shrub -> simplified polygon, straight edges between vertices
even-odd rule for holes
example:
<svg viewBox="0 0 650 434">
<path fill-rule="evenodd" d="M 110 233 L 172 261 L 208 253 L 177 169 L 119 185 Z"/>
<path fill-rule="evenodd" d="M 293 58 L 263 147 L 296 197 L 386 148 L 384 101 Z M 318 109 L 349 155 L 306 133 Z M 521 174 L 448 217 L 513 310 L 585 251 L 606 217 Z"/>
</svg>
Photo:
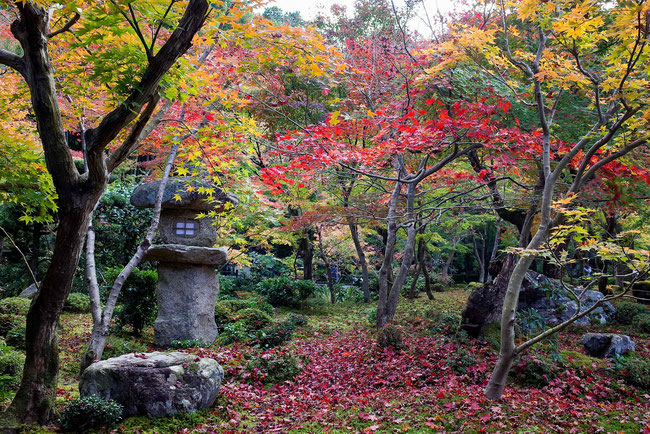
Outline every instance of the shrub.
<svg viewBox="0 0 650 434">
<path fill-rule="evenodd" d="M 371 309 L 367 309 L 365 312 L 366 314 L 366 318 L 371 325 L 375 325 L 377 321 L 377 311 L 376 307 Z"/>
<path fill-rule="evenodd" d="M 618 373 L 625 381 L 627 383 L 642 389 L 650 391 L 650 360 L 633 357 L 623 357 L 617 367 Z"/>
<path fill-rule="evenodd" d="M 621 302 L 616 305 L 617 310 L 616 315 L 616 321 L 621 324 L 625 325 L 629 325 L 634 323 L 637 316 L 641 314 L 647 313 L 649 311 L 643 305 L 633 302 Z"/>
<path fill-rule="evenodd" d="M 389 324 L 382 329 L 379 334 L 378 339 L 378 345 L 382 348 L 387 348 L 392 347 L 396 350 L 399 351 L 404 348 L 403 339 L 403 335 L 400 329 L 393 325 Z"/>
<path fill-rule="evenodd" d="M 517 382 L 525 386 L 540 388 L 548 385 L 551 380 L 557 377 L 559 371 L 556 362 L 543 356 L 531 356 L 533 357 L 521 358 L 514 368 L 511 373 L 515 378 Z"/>
<path fill-rule="evenodd" d="M 175 349 L 201 348 L 204 348 L 209 345 L 202 341 L 197 339 L 190 340 L 173 340 L 168 346 L 168 348 Z"/>
<path fill-rule="evenodd" d="M 108 336 L 102 357 L 104 359 L 115 357 L 130 353 L 140 353 L 145 352 L 149 349 L 146 345 L 138 341 L 128 340 L 118 336 Z"/>
<path fill-rule="evenodd" d="M 60 421 L 62 429 L 66 431 L 83 432 L 88 430 L 112 425 L 120 421 L 122 418 L 123 407 L 118 403 L 111 400 L 109 401 L 93 396 L 88 396 L 72 402 L 62 413 Z"/>
<path fill-rule="evenodd" d="M 265 327 L 271 323 L 271 317 L 267 314 L 263 312 L 259 309 L 253 308 L 247 308 L 241 310 L 237 312 L 236 317 L 237 321 L 241 322 L 245 325 L 247 330 L 257 330 L 261 329 Z"/>
<path fill-rule="evenodd" d="M 6 385 L 11 387 L 16 386 L 19 384 L 22 373 L 25 360 L 25 356 L 20 352 L 14 350 L 6 346 L 0 342 L 0 385 Z"/>
<path fill-rule="evenodd" d="M 232 310 L 226 305 L 222 302 L 217 302 L 215 306 L 215 321 L 216 325 L 220 328 L 229 323 L 234 322 L 234 316 Z"/>
<path fill-rule="evenodd" d="M 87 295 L 79 293 L 70 293 L 65 303 L 64 308 L 64 312 L 77 313 L 85 313 L 90 312 L 91 303 L 90 301 L 90 297 Z"/>
<path fill-rule="evenodd" d="M 249 362 L 246 367 L 246 370 L 252 373 L 251 378 L 258 379 L 263 382 L 272 383 L 278 383 L 290 380 L 294 378 L 301 373 L 302 367 L 299 358 L 287 352 L 275 352 L 272 350 L 261 354 L 261 356 Z"/>
<path fill-rule="evenodd" d="M 258 292 L 267 297 L 269 303 L 274 306 L 294 306 L 312 296 L 315 290 L 315 284 L 311 281 L 292 280 L 285 276 L 267 279 L 257 284 L 257 288 Z"/>
<path fill-rule="evenodd" d="M 461 375 L 467 374 L 467 371 L 469 367 L 477 365 L 478 361 L 468 350 L 461 346 L 457 346 L 455 351 L 448 356 L 445 362 L 456 374 Z"/>
<path fill-rule="evenodd" d="M 254 291 L 255 284 L 253 280 L 248 278 L 219 275 L 219 300 L 227 300 L 237 298 L 237 294 L 236 291 L 245 292 L 249 292 Z"/>
<path fill-rule="evenodd" d="M 429 277 L 431 277 L 431 288 L 433 291 L 440 292 L 450 288 L 453 284 L 453 278 L 449 276 L 444 277 L 440 274 L 433 274 Z"/>
<path fill-rule="evenodd" d="M 119 300 L 120 304 L 116 310 L 116 316 L 117 324 L 120 329 L 127 325 L 131 326 L 134 334 L 138 337 L 145 327 L 153 324 L 157 313 L 157 303 L 155 290 L 157 279 L 157 272 L 154 270 L 135 268 L 125 283 L 120 293 Z M 111 276 L 106 279 L 112 283 L 122 269 L 117 268 L 113 268 L 106 274 Z"/>
<path fill-rule="evenodd" d="M 499 322 L 494 322 L 484 325 L 478 335 L 487 342 L 491 346 L 498 349 L 500 347 L 501 333 L 501 326 Z"/>
<path fill-rule="evenodd" d="M 21 316 L 10 314 L 0 314 L 0 336 L 5 337 L 9 331 L 19 326 L 25 319 Z"/>
<path fill-rule="evenodd" d="M 24 350 L 25 348 L 26 336 L 25 338 L 26 332 L 26 327 L 25 323 L 21 323 L 21 324 L 9 331 L 6 336 L 6 341 L 7 345 L 11 346 L 18 349 Z"/>
<path fill-rule="evenodd" d="M 646 314 L 643 314 L 639 315 L 636 319 L 636 328 L 641 332 L 646 333 L 650 333 L 650 313 Z"/>
<path fill-rule="evenodd" d="M 233 313 L 237 312 L 244 309 L 251 308 L 255 308 L 260 310 L 270 315 L 273 313 L 274 309 L 270 304 L 262 300 L 255 298 L 243 300 L 225 300 L 218 303 L 227 308 Z"/>
<path fill-rule="evenodd" d="M 290 321 L 285 321 L 278 324 L 274 324 L 259 331 L 258 332 L 257 336 L 259 344 L 262 348 L 271 348 L 282 344 L 291 339 L 296 325 Z"/>
<path fill-rule="evenodd" d="M 31 300 L 29 299 L 18 297 L 8 297 L 0 300 L 0 314 L 27 315 L 30 306 Z"/>
<path fill-rule="evenodd" d="M 247 340 L 251 338 L 249 331 L 250 331 L 245 323 L 241 321 L 237 321 L 233 323 L 226 324 L 218 337 L 219 342 L 224 345 L 230 344 L 234 342 L 242 342 Z"/>
<path fill-rule="evenodd" d="M 291 313 L 288 318 L 288 321 L 292 322 L 295 326 L 303 326 L 307 324 L 308 322 L 308 318 L 304 315 L 293 313 Z"/>
</svg>

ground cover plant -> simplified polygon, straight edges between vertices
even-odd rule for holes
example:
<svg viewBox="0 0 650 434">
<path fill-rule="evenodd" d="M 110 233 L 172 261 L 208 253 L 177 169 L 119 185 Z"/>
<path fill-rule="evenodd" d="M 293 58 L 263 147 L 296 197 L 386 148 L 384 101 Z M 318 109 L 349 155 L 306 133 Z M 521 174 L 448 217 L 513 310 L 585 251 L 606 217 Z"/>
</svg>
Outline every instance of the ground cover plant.
<svg viewBox="0 0 650 434">
<path fill-rule="evenodd" d="M 493 345 L 481 339 L 470 338 L 458 329 L 459 315 L 469 294 L 466 289 L 437 293 L 434 302 L 422 297 L 404 302 L 398 311 L 394 325 L 403 332 L 404 348 L 379 347 L 366 317 L 367 304 L 356 302 L 324 307 L 315 314 L 284 309 L 275 313 L 272 319 L 278 324 L 292 322 L 297 324 L 291 338 L 269 349 L 246 343 L 217 344 L 203 349 L 199 343 L 178 343 L 173 349 L 216 359 L 227 373 L 214 408 L 189 415 L 178 415 L 160 419 L 128 418 L 112 426 L 118 432 L 252 432 L 277 430 L 281 432 L 311 432 L 319 430 L 366 432 L 506 431 L 519 430 L 538 432 L 543 425 L 545 432 L 636 432 L 648 429 L 650 421 L 650 399 L 647 380 L 648 365 L 644 360 L 650 357 L 649 335 L 629 325 L 598 326 L 599 331 L 622 332 L 631 336 L 637 344 L 635 355 L 608 361 L 585 356 L 579 341 L 586 328 L 577 326 L 562 334 L 554 345 L 544 343 L 518 361 L 511 375 L 513 382 L 506 388 L 507 400 L 494 403 L 481 394 L 497 354 Z M 87 315 L 66 313 L 61 324 L 62 372 L 57 393 L 57 406 L 61 411 L 78 398 L 78 370 L 80 352 L 89 333 Z M 148 327 L 140 339 L 128 334 L 109 342 L 110 355 L 152 351 L 151 331 Z"/>
</svg>

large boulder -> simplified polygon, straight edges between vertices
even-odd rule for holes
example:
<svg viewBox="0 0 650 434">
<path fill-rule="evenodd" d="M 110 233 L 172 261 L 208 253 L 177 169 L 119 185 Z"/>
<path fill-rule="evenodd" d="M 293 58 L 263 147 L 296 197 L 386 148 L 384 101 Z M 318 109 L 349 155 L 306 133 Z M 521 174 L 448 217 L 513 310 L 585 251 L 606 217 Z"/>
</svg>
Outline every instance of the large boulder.
<svg viewBox="0 0 650 434">
<path fill-rule="evenodd" d="M 96 396 L 117 401 L 124 407 L 124 416 L 141 415 L 152 417 L 159 417 L 180 412 L 190 412 L 211 407 L 216 399 L 225 372 L 215 360 L 178 352 L 165 353 L 161 352 L 153 352 L 144 354 L 129 354 L 95 363 L 84 371 L 80 383 L 80 392 L 82 396 Z"/>
<path fill-rule="evenodd" d="M 609 358 L 622 355 L 630 351 L 634 351 L 635 347 L 635 343 L 627 335 L 593 333 L 587 333 L 582 337 L 581 342 L 585 351 L 588 356 L 602 358 Z"/>
<path fill-rule="evenodd" d="M 529 270 L 526 274 L 521 290 L 519 298 L 518 311 L 533 309 L 537 311 L 550 323 L 560 323 L 572 317 L 578 310 L 578 304 L 574 296 L 557 281 L 536 272 Z M 585 325 L 594 324 L 605 324 L 611 320 L 616 311 L 612 303 L 606 302 L 587 315 L 577 320 L 577 324 Z M 600 291 L 584 290 L 576 288 L 574 292 L 580 301 L 580 311 L 583 312 L 605 297 Z"/>
</svg>

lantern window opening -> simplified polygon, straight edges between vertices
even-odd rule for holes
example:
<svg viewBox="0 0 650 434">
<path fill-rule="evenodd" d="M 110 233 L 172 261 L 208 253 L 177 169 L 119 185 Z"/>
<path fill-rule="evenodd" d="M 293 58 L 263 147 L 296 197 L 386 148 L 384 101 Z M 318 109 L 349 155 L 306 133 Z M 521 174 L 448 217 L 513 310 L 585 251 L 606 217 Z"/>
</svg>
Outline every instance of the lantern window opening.
<svg viewBox="0 0 650 434">
<path fill-rule="evenodd" d="M 198 222 L 194 220 L 184 220 L 175 222 L 174 227 L 174 231 L 175 235 L 180 237 L 187 238 L 191 238 L 196 236 L 198 229 Z"/>
</svg>

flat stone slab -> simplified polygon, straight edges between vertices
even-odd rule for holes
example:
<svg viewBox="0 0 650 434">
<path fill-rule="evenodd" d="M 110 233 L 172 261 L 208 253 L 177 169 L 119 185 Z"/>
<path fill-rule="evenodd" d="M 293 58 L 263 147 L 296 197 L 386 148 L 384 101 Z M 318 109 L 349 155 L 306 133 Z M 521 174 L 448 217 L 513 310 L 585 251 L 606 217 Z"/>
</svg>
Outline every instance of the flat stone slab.
<svg viewBox="0 0 650 434">
<path fill-rule="evenodd" d="M 153 352 L 138 354 L 128 354 L 92 364 L 83 373 L 79 387 L 81 396 L 96 396 L 117 401 L 124 407 L 123 416 L 144 415 L 151 417 L 159 417 L 180 412 L 190 412 L 211 407 L 216 399 L 225 373 L 216 360 L 178 352 Z"/>
<path fill-rule="evenodd" d="M 161 244 L 159 245 L 152 245 L 148 250 L 144 256 L 143 260 L 165 263 L 190 264 L 213 266 L 222 265 L 227 262 L 227 251 L 226 247 L 216 248 L 201 247 L 176 244 Z"/>
<path fill-rule="evenodd" d="M 236 204 L 238 201 L 236 197 L 225 193 L 217 187 L 211 184 L 197 180 L 178 178 L 169 178 L 164 191 L 161 205 L 163 209 L 190 209 L 200 211 L 208 211 L 214 209 L 217 204 L 221 203 L 230 202 Z M 153 208 L 161 180 L 151 182 L 140 184 L 134 191 L 130 199 L 131 204 L 139 208 Z M 181 200 L 177 200 L 179 196 Z"/>
</svg>

